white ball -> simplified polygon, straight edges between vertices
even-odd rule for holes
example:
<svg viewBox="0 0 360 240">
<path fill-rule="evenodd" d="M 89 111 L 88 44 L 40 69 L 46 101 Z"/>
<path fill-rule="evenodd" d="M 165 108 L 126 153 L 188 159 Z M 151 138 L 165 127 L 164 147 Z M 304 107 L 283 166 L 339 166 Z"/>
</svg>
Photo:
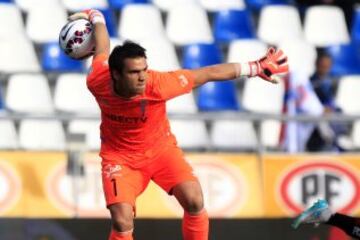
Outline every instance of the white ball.
<svg viewBox="0 0 360 240">
<path fill-rule="evenodd" d="M 95 48 L 95 41 L 93 35 L 93 26 L 88 20 L 84 19 L 78 19 L 73 21 L 68 22 L 61 30 L 59 36 L 59 44 L 62 50 L 71 58 L 79 60 L 84 59 L 94 54 Z"/>
</svg>

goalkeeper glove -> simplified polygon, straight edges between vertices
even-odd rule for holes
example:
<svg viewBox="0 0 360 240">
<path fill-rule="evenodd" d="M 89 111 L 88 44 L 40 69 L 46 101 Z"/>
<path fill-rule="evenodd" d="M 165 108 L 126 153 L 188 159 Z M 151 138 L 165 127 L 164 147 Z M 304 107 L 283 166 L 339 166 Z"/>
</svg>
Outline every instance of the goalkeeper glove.
<svg viewBox="0 0 360 240">
<path fill-rule="evenodd" d="M 251 77 L 258 76 L 265 80 L 273 83 L 277 83 L 278 79 L 277 74 L 284 74 L 288 73 L 288 67 L 287 58 L 281 49 L 276 50 L 272 47 L 268 49 L 268 50 L 265 56 L 260 59 L 256 61 L 249 62 L 244 64 L 240 64 L 240 76 L 247 76 Z"/>
<path fill-rule="evenodd" d="M 90 21 L 93 25 L 97 23 L 100 23 L 105 24 L 105 19 L 102 13 L 99 11 L 95 9 L 91 9 L 87 10 L 83 10 L 85 11 L 75 13 L 68 17 L 70 18 L 67 18 L 71 21 L 73 21 L 79 19 L 86 19 Z"/>
</svg>

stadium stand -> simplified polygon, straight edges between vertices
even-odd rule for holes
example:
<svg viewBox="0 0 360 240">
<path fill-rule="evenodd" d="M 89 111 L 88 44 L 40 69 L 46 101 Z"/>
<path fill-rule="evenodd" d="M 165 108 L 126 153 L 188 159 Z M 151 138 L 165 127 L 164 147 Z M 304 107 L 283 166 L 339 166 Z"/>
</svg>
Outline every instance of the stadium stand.
<svg viewBox="0 0 360 240">
<path fill-rule="evenodd" d="M 160 10 L 153 5 L 149 4 L 128 4 L 123 8 L 121 16 L 119 20 L 118 27 L 119 36 L 124 39 L 129 39 L 135 41 L 139 41 L 145 39 L 158 38 L 165 35 L 163 23 L 161 17 Z"/>
<path fill-rule="evenodd" d="M 95 114 L 99 113 L 99 109 L 95 100 L 91 94 L 88 90 L 86 86 L 86 74 L 67 73 L 65 74 L 61 74 L 56 81 L 54 92 L 54 105 L 56 110 L 66 113 L 74 113 Z"/>
<path fill-rule="evenodd" d="M 62 2 L 66 9 L 71 12 L 81 11 L 81 10 L 93 8 L 100 9 L 105 9 L 109 7 L 107 0 L 89 0 L 85 1 L 71 0 L 62 0 Z"/>
<path fill-rule="evenodd" d="M 9 79 L 6 98 L 6 105 L 9 110 L 20 113 L 34 113 L 32 114 L 41 113 L 54 113 L 54 108 L 52 100 L 50 87 L 46 78 L 43 74 L 13 74 Z"/>
<path fill-rule="evenodd" d="M 211 12 L 215 12 L 224 10 L 233 9 L 243 9 L 245 8 L 245 4 L 243 0 L 200 0 L 200 3 L 204 9 Z"/>
<path fill-rule="evenodd" d="M 35 49 L 31 41 L 26 38 L 20 37 L 13 38 L 15 39 L 0 38 L 0 51 L 4 57 L 0 59 L 0 72 L 6 73 L 29 72 L 41 72 L 41 67 L 37 58 L 36 54 Z"/>
<path fill-rule="evenodd" d="M 42 4 L 41 7 L 33 8 L 28 11 L 27 17 L 26 28 L 27 36 L 35 43 L 41 44 L 48 42 L 58 41 L 59 35 L 59 31 L 67 22 L 67 14 L 65 8 L 59 4 L 54 6 L 53 4 Z"/>
<path fill-rule="evenodd" d="M 54 7 L 58 7 L 62 8 L 63 6 L 59 0 L 49 0 L 45 1 L 39 0 L 14 0 L 14 1 L 16 4 L 21 10 L 22 11 L 27 13 L 28 12 L 35 8 L 42 8 L 45 4 L 47 9 L 51 4 Z M 12 2 L 11 0 L 10 2 Z"/>
<path fill-rule="evenodd" d="M 200 6 L 196 4 L 189 4 L 187 5 L 177 5 L 171 8 L 168 12 L 166 24 L 166 32 L 168 37 L 175 45 L 179 45 L 181 46 L 189 44 L 198 43 L 210 43 L 214 41 L 211 26 L 205 10 Z"/>
<path fill-rule="evenodd" d="M 302 38 L 298 39 L 290 39 L 283 41 L 278 46 L 287 54 L 288 58 L 290 71 L 300 71 L 309 76 L 313 74 L 315 70 L 315 63 L 317 56 L 317 52 L 315 46 L 307 42 Z M 306 59 L 306 61 L 303 60 Z"/>
<path fill-rule="evenodd" d="M 14 122 L 10 120 L 4 119 L 0 119 L 0 130 L 2 138 L 1 136 L 0 140 L 0 149 L 4 149 L 8 150 L 9 149 L 13 150 L 18 148 L 18 139 L 16 130 Z"/>
<path fill-rule="evenodd" d="M 222 150 L 235 151 L 255 151 L 258 144 L 258 140 L 256 135 L 256 131 L 251 121 L 233 120 L 235 121 L 227 120 L 217 120 L 212 123 L 212 125 L 210 133 L 211 145 L 214 149 Z"/>
<path fill-rule="evenodd" d="M 293 3 L 293 1 L 291 0 L 245 0 L 246 4 L 246 6 L 250 9 L 255 12 L 259 12 L 264 6 L 271 5 L 280 5 Z"/>
<path fill-rule="evenodd" d="M 100 121 L 98 120 L 83 120 L 77 119 L 73 120 L 70 120 L 67 129 L 67 133 L 85 134 L 85 142 L 87 149 L 92 150 L 99 150 L 100 146 L 100 133 L 98 130 L 100 126 Z"/>
<path fill-rule="evenodd" d="M 41 59 L 41 64 L 43 71 L 48 72 L 82 72 L 85 70 L 83 62 L 81 61 L 74 60 L 70 58 L 61 50 L 59 45 L 58 42 L 51 42 L 44 44 L 43 47 Z"/>
<path fill-rule="evenodd" d="M 0 80 L 3 88 L 4 106 L 3 112 L 7 114 L 25 113 L 30 117 L 36 114 L 52 114 L 63 133 L 86 133 L 88 148 L 96 150 L 99 143 L 99 136 L 93 132 L 98 122 L 93 119 L 77 119 L 77 114 L 97 116 L 99 111 L 85 84 L 85 74 L 91 61 L 81 62 L 70 59 L 61 52 L 57 43 L 59 30 L 66 21 L 67 16 L 76 11 L 91 8 L 99 8 L 106 17 L 107 25 L 111 38 L 111 48 L 127 39 L 139 42 L 147 49 L 149 68 L 164 71 L 172 70 L 182 67 L 190 69 L 223 62 L 241 62 L 253 60 L 263 55 L 270 44 L 281 48 L 288 54 L 291 71 L 301 71 L 309 76 L 314 72 L 317 50 L 325 49 L 332 57 L 334 62 L 332 72 L 340 78 L 337 97 L 337 101 L 346 114 L 359 115 L 360 107 L 353 99 L 357 98 L 360 69 L 359 48 L 360 44 L 360 11 L 355 9 L 351 29 L 347 30 L 343 10 L 335 6 L 311 6 L 300 10 L 294 0 L 108 0 L 79 1 L 75 0 L 0 0 L 0 52 L 7 57 L 0 60 Z M 279 114 L 282 106 L 283 85 L 264 89 L 256 84 L 267 84 L 250 78 L 248 81 L 212 83 L 199 88 L 191 94 L 171 100 L 167 106 L 169 113 L 180 114 L 193 114 L 193 119 L 172 119 L 171 124 L 181 146 L 187 149 L 255 149 L 260 140 L 265 147 L 277 149 L 280 126 L 279 121 L 258 119 L 260 135 L 256 136 L 253 121 L 219 120 L 207 125 L 208 121 L 196 119 L 198 111 L 229 110 L 236 113 L 241 112 Z M 26 149 L 41 149 L 42 144 L 31 146 L 24 142 L 23 130 L 16 131 L 17 122 L 22 125 L 26 118 L 18 120 L 5 119 L 4 126 L 8 126 L 9 146 L 0 142 L 0 148 L 9 149 L 20 147 Z M 184 128 L 188 128 L 195 135 L 190 139 L 188 134 L 184 134 Z M 353 128 L 352 138 L 356 146 L 356 130 L 357 122 Z M 272 101 L 266 101 L 260 97 L 273 95 Z M 59 149 L 64 148 L 66 144 L 65 137 L 61 142 Z M 304 13 L 303 26 L 299 19 Z M 44 149 L 53 149 L 53 147 L 44 145 Z"/>
<path fill-rule="evenodd" d="M 145 4 L 150 2 L 147 0 L 108 0 L 110 9 L 120 10 L 121 9 L 125 6 L 129 4 Z"/>
<path fill-rule="evenodd" d="M 214 35 L 216 41 L 222 43 L 228 43 L 233 40 L 241 38 L 254 38 L 255 36 L 254 25 L 251 14 L 248 10 L 244 9 L 239 10 L 231 9 L 219 11 L 216 14 L 213 27 Z"/>
<path fill-rule="evenodd" d="M 0 2 L 0 39 L 6 39 L 15 37 L 19 36 L 24 37 L 25 35 L 24 26 L 20 10 L 16 5 L 4 2 Z M 12 27 L 7 27 L 10 26 Z"/>
<path fill-rule="evenodd" d="M 352 41 L 353 41 L 359 45 L 360 45 L 360 9 L 356 9 L 354 12 L 353 23 L 351 29 L 351 35 Z"/>
<path fill-rule="evenodd" d="M 263 41 L 269 44 L 276 45 L 285 40 L 290 39 L 294 39 L 301 38 L 303 34 L 299 12 L 297 10 L 294 6 L 286 5 L 271 5 L 267 6 L 264 6 L 261 10 L 259 18 L 258 34 L 258 38 Z"/>
<path fill-rule="evenodd" d="M 25 119 L 20 122 L 19 131 L 19 145 L 21 149 L 28 150 L 56 150 L 61 151 L 65 150 L 66 144 L 65 133 L 64 129 L 60 120 L 39 120 Z"/>
<path fill-rule="evenodd" d="M 305 13 L 304 28 L 305 39 L 309 42 L 313 44 L 318 47 L 324 47 L 337 44 L 341 44 L 348 43 L 350 40 L 347 28 L 344 14 L 340 8 L 335 6 L 312 6 L 307 9 Z"/>
<path fill-rule="evenodd" d="M 327 48 L 327 52 L 329 53 L 333 60 L 333 63 L 331 71 L 335 76 L 339 76 L 353 74 L 360 74 L 360 50 L 357 45 L 354 44 L 356 43 L 351 43 L 347 44 L 333 45 Z"/>
<path fill-rule="evenodd" d="M 103 14 L 105 18 L 106 22 L 106 24 L 110 37 L 117 37 L 118 35 L 118 31 L 116 17 L 114 11 L 111 10 L 113 9 L 107 8 L 105 9 L 100 9 L 100 10 Z"/>
<path fill-rule="evenodd" d="M 139 41 L 143 47 L 145 47 L 147 55 L 148 63 L 149 67 L 154 70 L 163 71 L 175 70 L 180 68 L 180 64 L 178 58 L 174 45 L 165 37 L 161 37 L 156 39 L 150 39 Z"/>
<path fill-rule="evenodd" d="M 209 148 L 209 137 L 207 129 L 204 121 L 198 120 L 177 120 L 173 119 L 175 120 L 170 120 L 170 124 L 172 132 L 177 138 L 178 144 L 182 147 L 187 150 L 203 150 Z M 198 110 L 194 97 L 192 92 L 173 99 L 167 102 L 166 106 L 168 114 L 197 114 Z"/>
<path fill-rule="evenodd" d="M 174 0 L 170 1 L 166 0 L 153 0 L 152 3 L 164 12 L 167 12 L 172 8 L 178 5 L 185 5 L 198 4 L 198 1 L 196 0 Z"/>
<path fill-rule="evenodd" d="M 353 125 L 352 133 L 351 135 L 353 144 L 356 149 L 360 149 L 360 122 L 358 119 Z"/>
<path fill-rule="evenodd" d="M 344 113 L 351 115 L 353 115 L 360 114 L 360 102 L 358 101 L 354 101 L 354 99 L 357 99 L 359 91 L 360 91 L 360 76 L 358 75 L 347 75 L 345 76 L 344 76 L 340 79 L 337 93 L 336 98 L 336 102 L 341 109 L 342 109 Z"/>
<path fill-rule="evenodd" d="M 198 92 L 198 107 L 200 111 L 221 111 L 232 110 L 236 111 L 240 109 L 237 97 L 237 91 L 236 86 L 234 81 L 224 81 L 220 82 L 209 82 L 199 87 Z"/>
<path fill-rule="evenodd" d="M 221 49 L 214 43 L 200 43 L 196 44 L 192 44 L 184 46 L 182 50 L 183 54 L 182 59 L 182 66 L 185 68 L 192 69 L 202 67 L 207 65 L 216 64 L 223 62 L 223 58 Z"/>
</svg>

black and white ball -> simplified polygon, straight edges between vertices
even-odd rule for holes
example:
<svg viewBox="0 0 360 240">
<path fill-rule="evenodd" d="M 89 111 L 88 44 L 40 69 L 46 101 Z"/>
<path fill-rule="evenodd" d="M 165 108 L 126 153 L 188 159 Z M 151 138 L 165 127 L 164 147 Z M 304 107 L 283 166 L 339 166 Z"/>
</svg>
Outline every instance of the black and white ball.
<svg viewBox="0 0 360 240">
<path fill-rule="evenodd" d="M 59 44 L 62 50 L 70 57 L 74 59 L 81 60 L 93 55 L 95 48 L 95 41 L 93 35 L 93 26 L 88 20 L 84 19 L 79 19 L 72 21 L 68 22 L 61 30 L 59 36 Z"/>
</svg>

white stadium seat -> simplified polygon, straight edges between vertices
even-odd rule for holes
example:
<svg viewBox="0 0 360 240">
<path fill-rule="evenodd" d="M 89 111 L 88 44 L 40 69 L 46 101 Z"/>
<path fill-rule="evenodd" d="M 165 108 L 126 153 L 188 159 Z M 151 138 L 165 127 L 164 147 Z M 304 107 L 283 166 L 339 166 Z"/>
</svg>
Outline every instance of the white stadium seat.
<svg viewBox="0 0 360 240">
<path fill-rule="evenodd" d="M 24 26 L 20 10 L 16 6 L 15 4 L 4 3 L 0 3 L 0 40 L 3 39 L 9 39 L 13 40 L 15 38 L 24 37 L 25 33 L 24 30 Z"/>
<path fill-rule="evenodd" d="M 56 8 L 57 7 L 62 3 L 61 0 L 45 0 L 47 1 L 41 0 L 14 0 L 14 1 L 19 8 L 23 11 L 27 12 L 32 10 L 33 9 L 37 8 L 41 8 L 45 5 L 51 5 Z"/>
<path fill-rule="evenodd" d="M 267 45 L 264 43 L 258 40 L 253 39 L 255 40 L 235 40 L 230 42 L 229 46 L 227 62 L 246 62 L 256 60 L 265 55 L 267 50 Z"/>
<path fill-rule="evenodd" d="M 212 123 L 210 135 L 211 141 L 212 146 L 217 149 L 228 150 L 255 150 L 258 142 L 255 129 L 251 121 L 225 120 L 217 120 Z"/>
<path fill-rule="evenodd" d="M 100 111 L 95 99 L 89 91 L 86 84 L 86 74 L 63 74 L 58 77 L 55 87 L 54 100 L 55 109 L 60 111 L 72 113 L 98 114 Z"/>
<path fill-rule="evenodd" d="M 0 52 L 3 57 L 0 58 L 0 72 L 8 73 L 25 72 L 40 72 L 41 68 L 38 61 L 34 47 L 31 42 L 27 38 L 23 37 L 16 37 L 11 39 L 0 39 Z"/>
<path fill-rule="evenodd" d="M 360 149 L 360 120 L 358 120 L 354 122 L 352 131 L 351 135 L 354 146 L 356 149 Z"/>
<path fill-rule="evenodd" d="M 312 6 L 307 9 L 305 13 L 304 27 L 304 31 L 305 37 L 307 41 L 313 44 L 317 47 L 324 47 L 332 45 L 348 43 L 350 39 L 345 20 L 344 14 L 341 8 L 334 6 Z"/>
<path fill-rule="evenodd" d="M 242 0 L 200 0 L 201 5 L 208 11 L 212 11 L 213 12 L 230 9 L 243 9 L 247 6 L 245 6 L 245 2 Z"/>
<path fill-rule="evenodd" d="M 35 42 L 40 44 L 50 42 L 57 42 L 59 38 L 59 32 L 62 27 L 67 23 L 67 14 L 65 8 L 59 4 L 55 6 L 50 4 L 42 4 L 42 6 L 37 8 L 32 8 L 28 13 L 27 21 L 26 26 L 26 30 L 27 34 L 31 40 Z"/>
<path fill-rule="evenodd" d="M 20 148 L 27 150 L 56 150 L 61 151 L 65 150 L 66 145 L 65 142 L 65 133 L 61 121 L 55 120 L 21 120 L 19 128 L 19 142 Z"/>
<path fill-rule="evenodd" d="M 302 38 L 303 36 L 301 22 L 299 13 L 296 7 L 288 5 L 270 5 L 262 8 L 259 19 L 258 33 L 258 37 L 265 42 L 271 44 L 277 44 L 284 40 L 294 38 Z"/>
<path fill-rule="evenodd" d="M 195 43 L 210 43 L 214 41 L 210 24 L 205 10 L 199 5 L 180 5 L 171 8 L 168 13 L 166 23 L 166 31 L 167 35 L 172 42 L 177 45 L 185 45 Z"/>
<path fill-rule="evenodd" d="M 90 150 L 99 150 L 100 148 L 101 141 L 100 140 L 100 121 L 98 120 L 73 120 L 69 122 L 68 127 L 68 132 L 71 133 L 76 133 L 85 134 L 86 144 L 87 149 Z"/>
<path fill-rule="evenodd" d="M 107 0 L 66 0 L 62 0 L 63 5 L 65 6 L 68 11 L 73 12 L 79 11 L 87 9 L 104 9 L 108 8 L 108 4 Z"/>
<path fill-rule="evenodd" d="M 255 78 L 250 78 L 245 81 L 244 86 L 242 97 L 242 107 L 247 110 L 252 112 L 261 113 L 279 114 L 282 110 L 284 94 L 285 90 L 283 81 L 281 81 L 277 84 L 273 84 L 262 79 L 258 77 L 253 77 Z"/>
<path fill-rule="evenodd" d="M 198 111 L 193 92 L 191 92 L 174 98 L 166 102 L 166 104 L 167 112 L 171 114 L 172 113 L 195 113 Z"/>
<path fill-rule="evenodd" d="M 0 119 L 0 131 L 1 135 L 0 140 L 0 149 L 16 149 L 18 146 L 18 139 L 15 126 L 13 121 L 4 119 Z"/>
<path fill-rule="evenodd" d="M 340 79 L 339 82 L 336 98 L 336 102 L 341 109 L 342 109 L 345 114 L 349 114 L 358 115 L 360 114 L 360 101 L 357 100 L 359 96 L 360 90 L 360 75 L 352 75 L 350 76 L 345 76 Z"/>
<path fill-rule="evenodd" d="M 281 128 L 281 123 L 280 121 L 272 120 L 265 120 L 260 123 L 260 136 L 262 145 L 267 148 L 272 149 L 278 149 L 279 147 L 279 143 Z"/>
<path fill-rule="evenodd" d="M 298 72 L 300 71 L 309 76 L 313 74 L 315 70 L 315 64 L 317 56 L 316 47 L 302 39 L 290 39 L 284 41 L 279 44 L 279 48 L 280 48 L 285 52 L 288 57 L 289 67 L 290 71 L 294 71 Z"/>
<path fill-rule="evenodd" d="M 118 28 L 119 36 L 124 39 L 129 39 L 134 41 L 138 41 L 146 39 L 157 38 L 165 36 L 164 25 L 161 18 L 161 14 L 159 9 L 152 5 L 148 4 L 128 4 L 123 8 L 121 16 L 119 20 Z"/>
<path fill-rule="evenodd" d="M 54 113 L 54 108 L 52 100 L 50 88 L 47 78 L 42 74 L 14 74 L 9 78 L 7 92 L 5 101 L 7 106 L 9 110 L 21 113 Z"/>
<path fill-rule="evenodd" d="M 154 70 L 161 71 L 165 71 L 176 70 L 180 68 L 180 66 L 175 47 L 167 38 L 163 37 L 163 38 L 159 37 L 158 39 L 149 39 L 138 42 L 146 49 L 147 60 L 149 68 Z"/>
<path fill-rule="evenodd" d="M 167 12 L 168 11 L 172 8 L 177 6 L 180 5 L 187 5 L 198 4 L 199 2 L 199 0 L 163 0 L 152 0 L 153 4 L 159 8 L 163 11 Z"/>
<path fill-rule="evenodd" d="M 205 123 L 201 120 L 170 120 L 171 131 L 175 135 L 179 146 L 187 150 L 198 150 L 202 149 L 203 150 L 208 148 L 209 144 L 209 136 L 206 127 Z"/>
</svg>

